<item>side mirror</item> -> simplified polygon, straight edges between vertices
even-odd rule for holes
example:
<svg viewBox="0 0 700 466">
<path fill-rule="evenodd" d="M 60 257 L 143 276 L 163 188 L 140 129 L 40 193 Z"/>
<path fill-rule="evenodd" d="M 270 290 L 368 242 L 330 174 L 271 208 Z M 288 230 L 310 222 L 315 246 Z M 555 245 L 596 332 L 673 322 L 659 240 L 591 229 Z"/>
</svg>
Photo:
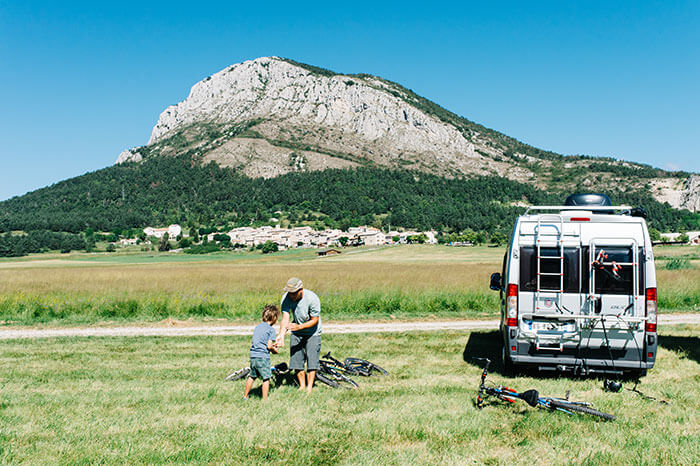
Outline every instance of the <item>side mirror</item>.
<svg viewBox="0 0 700 466">
<path fill-rule="evenodd" d="M 502 289 L 502 278 L 500 273 L 493 273 L 490 278 L 490 289 L 496 291 L 498 291 Z"/>
</svg>

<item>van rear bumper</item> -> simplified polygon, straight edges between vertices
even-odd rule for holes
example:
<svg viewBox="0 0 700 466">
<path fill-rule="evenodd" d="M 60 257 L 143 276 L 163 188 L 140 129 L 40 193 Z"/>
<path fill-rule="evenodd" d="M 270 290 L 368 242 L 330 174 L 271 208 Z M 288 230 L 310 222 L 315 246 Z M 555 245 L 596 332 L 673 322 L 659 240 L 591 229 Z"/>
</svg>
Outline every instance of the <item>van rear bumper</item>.
<svg viewBox="0 0 700 466">
<path fill-rule="evenodd" d="M 511 359 L 514 364 L 522 365 L 547 366 L 564 370 L 576 370 L 582 368 L 594 369 L 599 372 L 618 372 L 622 370 L 630 371 L 635 370 L 647 370 L 653 367 L 655 361 L 641 361 L 638 359 L 615 359 L 611 361 L 610 359 L 597 359 L 581 357 L 574 357 L 555 354 L 545 356 L 535 355 L 519 355 L 511 354 Z"/>
</svg>

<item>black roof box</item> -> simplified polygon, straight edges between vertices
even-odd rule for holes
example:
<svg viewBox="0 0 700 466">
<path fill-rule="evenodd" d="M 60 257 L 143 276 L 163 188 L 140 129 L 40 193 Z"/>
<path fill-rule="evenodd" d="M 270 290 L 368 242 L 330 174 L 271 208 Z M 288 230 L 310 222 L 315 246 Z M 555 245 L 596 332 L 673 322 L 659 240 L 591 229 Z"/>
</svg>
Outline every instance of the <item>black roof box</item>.
<svg viewBox="0 0 700 466">
<path fill-rule="evenodd" d="M 580 193 L 578 194 L 572 194 L 567 197 L 564 203 L 565 206 L 611 206 L 612 204 L 610 199 L 607 195 L 598 193 L 596 194 L 591 193 L 585 194 Z"/>
</svg>

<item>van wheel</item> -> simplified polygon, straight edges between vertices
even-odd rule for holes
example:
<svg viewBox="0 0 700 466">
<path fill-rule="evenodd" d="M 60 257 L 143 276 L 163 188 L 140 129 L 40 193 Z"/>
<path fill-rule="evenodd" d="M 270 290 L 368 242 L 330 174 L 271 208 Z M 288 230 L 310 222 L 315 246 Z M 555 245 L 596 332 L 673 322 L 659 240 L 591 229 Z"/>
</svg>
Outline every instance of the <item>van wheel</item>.
<svg viewBox="0 0 700 466">
<path fill-rule="evenodd" d="M 638 379 L 647 375 L 647 370 L 645 369 L 641 369 L 639 370 L 635 370 L 628 372 L 627 376 L 631 379 Z"/>
<path fill-rule="evenodd" d="M 509 356 L 507 355 L 505 349 L 505 345 L 502 349 L 502 357 L 503 371 L 504 375 L 511 375 L 515 372 L 515 368 L 513 363 Z"/>
</svg>

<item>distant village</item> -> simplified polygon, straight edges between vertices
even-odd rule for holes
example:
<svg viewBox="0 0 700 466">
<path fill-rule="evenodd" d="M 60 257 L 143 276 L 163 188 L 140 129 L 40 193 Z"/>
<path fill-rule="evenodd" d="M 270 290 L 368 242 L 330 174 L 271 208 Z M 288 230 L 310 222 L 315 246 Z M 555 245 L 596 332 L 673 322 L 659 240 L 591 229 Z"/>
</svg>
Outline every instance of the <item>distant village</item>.
<svg viewBox="0 0 700 466">
<path fill-rule="evenodd" d="M 275 251 L 297 248 L 328 248 L 350 246 L 374 246 L 415 243 L 438 244 L 438 234 L 435 230 L 425 231 L 396 231 L 384 232 L 379 229 L 367 226 L 351 227 L 346 231 L 335 229 L 315 230 L 309 226 L 283 228 L 277 226 L 239 227 L 226 232 L 213 232 L 201 236 L 199 240 L 211 243 L 229 240 L 232 247 L 247 248 L 254 248 L 271 243 L 276 245 Z M 166 233 L 169 241 L 179 241 L 183 238 L 187 238 L 194 243 L 193 239 L 177 223 L 164 228 L 147 227 L 143 229 L 142 239 L 134 238 L 123 238 L 118 241 L 123 245 L 152 244 L 153 240 L 162 240 Z M 678 233 L 662 233 L 658 243 L 681 243 L 700 244 L 700 232 L 692 231 L 682 235 Z M 468 241 L 447 241 L 447 244 L 458 246 L 470 246 L 474 243 Z"/>
<path fill-rule="evenodd" d="M 221 235 L 227 235 L 232 245 L 242 247 L 256 247 L 270 242 L 276 244 L 279 250 L 283 250 L 295 248 L 323 248 L 345 246 L 376 246 L 392 244 L 420 243 L 437 244 L 437 233 L 433 231 L 391 231 L 387 233 L 373 227 L 366 226 L 352 227 L 345 231 L 337 229 L 315 230 L 309 226 L 305 226 L 290 228 L 282 228 L 278 226 L 244 227 L 234 228 L 226 233 L 218 232 L 209 233 L 206 237 L 208 242 L 221 241 Z M 173 224 L 166 228 L 159 228 L 147 227 L 143 231 L 147 237 L 162 239 L 166 232 L 169 239 L 188 237 L 179 224 Z M 137 239 L 124 239 L 120 241 L 123 245 L 136 244 Z"/>
</svg>

